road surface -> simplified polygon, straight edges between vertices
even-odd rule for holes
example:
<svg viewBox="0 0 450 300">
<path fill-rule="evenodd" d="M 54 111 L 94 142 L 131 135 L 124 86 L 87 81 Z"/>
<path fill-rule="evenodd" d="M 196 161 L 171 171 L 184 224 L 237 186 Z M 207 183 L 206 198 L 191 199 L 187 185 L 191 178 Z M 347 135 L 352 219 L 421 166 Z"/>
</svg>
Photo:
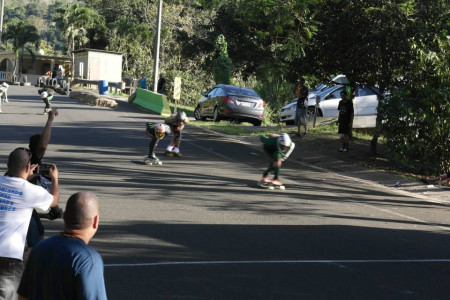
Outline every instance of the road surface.
<svg viewBox="0 0 450 300">
<path fill-rule="evenodd" d="M 449 297 L 450 251 L 448 206 L 388 191 L 354 178 L 287 161 L 280 174 L 287 188 L 284 192 L 259 189 L 256 184 L 268 162 L 263 153 L 226 137 L 218 136 L 188 125 L 183 133 L 182 150 L 184 158 L 165 158 L 162 153 L 171 138 L 167 135 L 160 143 L 157 154 L 164 163 L 160 168 L 143 165 L 149 141 L 145 134 L 145 122 L 162 120 L 160 116 L 151 115 L 124 102 L 116 109 L 97 108 L 81 104 L 64 96 L 55 96 L 53 106 L 58 108 L 60 114 L 54 121 L 51 142 L 44 161 L 57 163 L 60 173 L 61 207 L 75 191 L 92 190 L 100 199 L 100 228 L 90 245 L 100 252 L 104 260 L 106 286 L 109 299 L 414 299 L 440 299 Z M 9 103 L 4 105 L 0 120 L 1 139 L 0 150 L 0 165 L 6 170 L 7 155 L 16 147 L 25 146 L 30 135 L 42 131 L 47 116 L 41 114 L 44 106 L 37 93 L 37 88 L 10 86 Z M 61 220 L 45 221 L 47 236 L 61 231 L 63 224 Z"/>
</svg>

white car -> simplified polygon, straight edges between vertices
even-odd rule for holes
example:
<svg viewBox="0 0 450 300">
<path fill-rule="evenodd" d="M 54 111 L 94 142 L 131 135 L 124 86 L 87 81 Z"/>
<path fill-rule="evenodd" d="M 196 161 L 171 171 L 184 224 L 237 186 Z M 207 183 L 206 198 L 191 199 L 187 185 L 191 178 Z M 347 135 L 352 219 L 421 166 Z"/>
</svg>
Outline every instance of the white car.
<svg viewBox="0 0 450 300">
<path fill-rule="evenodd" d="M 376 115 L 377 113 L 378 100 L 377 95 L 379 92 L 377 88 L 372 88 L 360 86 L 357 86 L 354 101 L 353 99 L 355 114 L 355 116 Z M 317 115 L 321 117 L 337 117 L 339 113 L 337 109 L 340 99 L 341 101 L 340 93 L 345 90 L 345 86 L 337 85 L 328 88 L 319 93 L 321 99 L 317 109 Z M 293 99 L 295 100 L 282 108 L 280 112 L 280 122 L 284 122 L 287 124 L 293 124 L 295 121 L 296 103 L 297 99 Z M 314 115 L 317 96 L 317 94 L 314 94 L 308 97 L 308 111 L 310 116 Z"/>
<path fill-rule="evenodd" d="M 347 79 L 345 75 L 339 74 L 341 75 L 334 76 L 330 81 L 326 83 L 322 83 L 313 89 L 309 91 L 308 100 L 308 106 L 315 106 L 315 100 L 317 95 L 330 88 L 339 84 L 346 83 Z M 297 97 L 292 102 L 286 105 L 281 109 L 280 114 L 280 122 L 284 122 L 287 124 L 295 124 L 295 119 L 296 107 Z M 309 113 L 311 116 L 314 112 L 314 107 L 309 107 Z M 314 104 L 310 104 L 309 98 L 311 99 L 314 98 Z"/>
</svg>

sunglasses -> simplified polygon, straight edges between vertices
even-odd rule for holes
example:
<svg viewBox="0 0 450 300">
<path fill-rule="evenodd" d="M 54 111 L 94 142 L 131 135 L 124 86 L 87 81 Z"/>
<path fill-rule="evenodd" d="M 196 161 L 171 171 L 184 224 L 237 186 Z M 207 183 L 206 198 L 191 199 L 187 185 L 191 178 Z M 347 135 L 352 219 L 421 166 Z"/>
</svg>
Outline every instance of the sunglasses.
<svg viewBox="0 0 450 300">
<path fill-rule="evenodd" d="M 28 160 L 27 164 L 31 162 L 32 153 L 31 152 L 28 148 L 20 147 L 18 149 L 17 147 L 14 151 L 20 150 L 25 151 L 27 152 L 28 156 Z"/>
</svg>

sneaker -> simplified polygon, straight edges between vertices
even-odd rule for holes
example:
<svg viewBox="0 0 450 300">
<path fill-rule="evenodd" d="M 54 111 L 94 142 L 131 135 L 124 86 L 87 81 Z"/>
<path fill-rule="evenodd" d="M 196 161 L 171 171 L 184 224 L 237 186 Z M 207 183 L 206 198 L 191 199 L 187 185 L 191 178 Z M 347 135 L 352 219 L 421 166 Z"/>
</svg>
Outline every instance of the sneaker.
<svg viewBox="0 0 450 300">
<path fill-rule="evenodd" d="M 348 148 L 347 147 L 343 147 L 342 153 L 343 152 L 345 152 L 343 153 L 348 152 Z"/>
<path fill-rule="evenodd" d="M 268 177 L 264 177 L 261 179 L 261 183 L 263 183 L 268 184 L 272 182 L 273 181 L 268 178 Z"/>
<path fill-rule="evenodd" d="M 280 180 L 276 179 L 275 179 L 271 181 L 272 185 L 274 185 L 281 186 L 282 184 Z"/>
<path fill-rule="evenodd" d="M 342 147 L 337 151 L 342 152 L 343 152 L 345 148 L 346 147 Z"/>
</svg>

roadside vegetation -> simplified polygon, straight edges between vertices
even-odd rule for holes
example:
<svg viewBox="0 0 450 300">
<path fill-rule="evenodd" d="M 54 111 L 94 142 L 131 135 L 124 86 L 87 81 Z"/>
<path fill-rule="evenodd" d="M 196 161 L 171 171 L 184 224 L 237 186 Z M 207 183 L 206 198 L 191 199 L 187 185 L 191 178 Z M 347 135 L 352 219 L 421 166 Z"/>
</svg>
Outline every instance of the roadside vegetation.
<svg viewBox="0 0 450 300">
<path fill-rule="evenodd" d="M 311 88 L 337 74 L 346 74 L 352 88 L 357 84 L 380 87 L 381 95 L 376 128 L 370 135 L 366 151 L 374 160 L 381 155 L 381 150 L 389 154 L 391 161 L 405 161 L 423 176 L 450 170 L 450 28 L 450 3 L 446 1 L 379 0 L 375 1 L 345 0 L 296 0 L 292 1 L 250 0 L 244 1 L 164 0 L 163 11 L 160 62 L 160 71 L 167 80 L 168 100 L 173 103 L 171 92 L 173 80 L 176 76 L 182 77 L 182 98 L 177 105 L 190 113 L 201 96 L 200 91 L 207 91 L 217 83 L 227 82 L 256 90 L 266 102 L 264 125 L 279 129 L 278 114 L 281 107 L 292 100 L 296 80 L 303 76 Z M 48 53 L 70 54 L 73 49 L 92 48 L 123 52 L 123 75 L 138 78 L 142 73 L 152 77 L 157 16 L 157 0 L 86 0 L 82 1 L 66 0 L 50 1 L 12 0 L 5 3 L 5 35 L 1 48 L 19 53 L 41 49 Z M 21 31 L 35 32 L 29 25 L 35 28 L 41 38 L 37 41 Z M 218 124 L 201 126 L 230 126 Z M 19 20 L 25 23 L 17 27 Z M 390 97 L 383 96 L 386 91 Z"/>
</svg>

